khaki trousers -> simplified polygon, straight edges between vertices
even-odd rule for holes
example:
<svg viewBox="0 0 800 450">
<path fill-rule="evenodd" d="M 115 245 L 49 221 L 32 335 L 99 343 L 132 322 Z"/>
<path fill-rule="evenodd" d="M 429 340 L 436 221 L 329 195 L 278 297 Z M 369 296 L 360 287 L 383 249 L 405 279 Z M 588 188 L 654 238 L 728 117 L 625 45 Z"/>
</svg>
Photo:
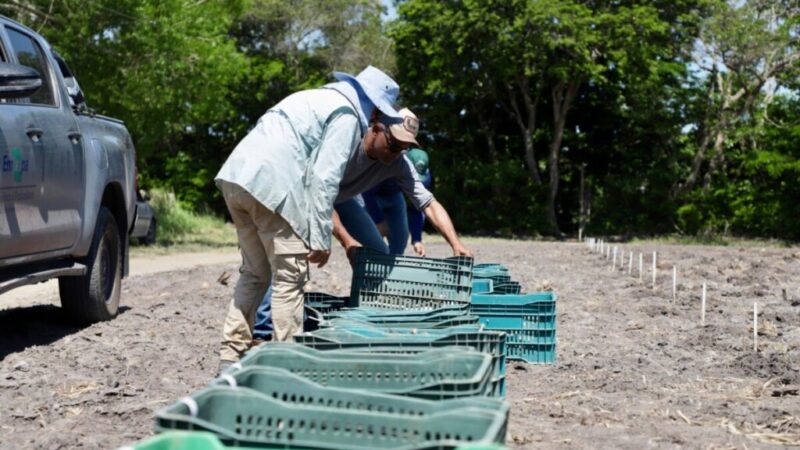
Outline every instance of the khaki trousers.
<svg viewBox="0 0 800 450">
<path fill-rule="evenodd" d="M 303 288 L 308 278 L 307 247 L 284 218 L 268 209 L 239 185 L 223 181 L 220 187 L 236 228 L 243 261 L 240 270 L 240 276 L 235 288 L 233 298 L 229 306 L 223 329 L 223 338 L 220 353 L 220 360 L 236 361 L 251 347 L 256 312 L 274 276 L 272 299 L 273 340 L 291 343 L 294 335 L 303 331 L 304 304 L 303 299 Z"/>
</svg>

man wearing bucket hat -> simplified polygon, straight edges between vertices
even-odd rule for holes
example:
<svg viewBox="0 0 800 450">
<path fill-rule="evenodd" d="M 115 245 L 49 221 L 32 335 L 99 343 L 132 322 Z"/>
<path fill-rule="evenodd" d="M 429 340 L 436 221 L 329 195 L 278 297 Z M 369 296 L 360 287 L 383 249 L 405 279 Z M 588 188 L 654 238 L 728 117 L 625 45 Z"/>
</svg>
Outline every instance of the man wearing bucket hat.
<svg viewBox="0 0 800 450">
<path fill-rule="evenodd" d="M 347 162 L 360 146 L 382 153 L 390 148 L 403 150 L 413 143 L 391 137 L 385 130 L 391 123 L 401 123 L 403 119 L 392 106 L 398 97 L 399 87 L 388 75 L 370 65 L 356 76 L 335 72 L 334 77 L 339 81 L 319 88 L 294 93 L 269 109 L 233 151 L 215 178 L 222 192 L 236 228 L 243 261 L 238 282 L 225 319 L 220 357 L 222 368 L 239 359 L 252 343 L 252 332 L 256 309 L 272 282 L 272 318 L 275 340 L 291 342 L 294 334 L 302 331 L 303 309 L 303 287 L 308 277 L 308 263 L 325 264 L 328 260 L 335 213 L 333 207 Z"/>
<path fill-rule="evenodd" d="M 377 137 L 371 141 L 365 139 L 348 161 L 345 172 L 339 185 L 339 191 L 335 204 L 334 228 L 333 233 L 349 254 L 352 248 L 360 246 L 368 247 L 389 254 L 389 250 L 374 222 L 365 209 L 359 194 L 379 184 L 385 180 L 393 180 L 408 197 L 415 208 L 426 213 L 431 218 L 431 222 L 450 244 L 454 255 L 472 256 L 472 252 L 462 244 L 447 212 L 423 184 L 413 162 L 403 154 L 407 151 L 402 148 L 404 142 L 417 144 L 416 137 L 419 127 L 419 120 L 409 109 L 402 109 L 399 113 L 403 118 L 403 122 L 397 122 L 385 127 L 373 121 L 367 133 L 383 134 L 396 145 L 379 146 L 374 144 L 378 142 Z M 270 296 L 266 295 L 258 311 L 258 316 L 255 329 L 256 336 L 261 342 L 272 339 L 270 311 Z"/>
</svg>

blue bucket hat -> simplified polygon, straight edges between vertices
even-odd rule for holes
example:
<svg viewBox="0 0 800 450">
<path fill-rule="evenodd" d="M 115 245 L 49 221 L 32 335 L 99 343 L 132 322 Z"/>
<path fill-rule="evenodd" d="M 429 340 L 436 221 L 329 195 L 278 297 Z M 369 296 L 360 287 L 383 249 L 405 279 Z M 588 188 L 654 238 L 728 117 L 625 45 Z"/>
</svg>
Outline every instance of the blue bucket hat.
<svg viewBox="0 0 800 450">
<path fill-rule="evenodd" d="M 397 100 L 399 93 L 399 86 L 394 80 L 381 70 L 370 65 L 354 77 L 349 74 L 341 72 L 333 72 L 333 77 L 340 81 L 350 81 L 359 86 L 376 108 L 382 112 L 385 116 L 402 121 L 403 117 L 394 109 L 393 105 Z"/>
</svg>

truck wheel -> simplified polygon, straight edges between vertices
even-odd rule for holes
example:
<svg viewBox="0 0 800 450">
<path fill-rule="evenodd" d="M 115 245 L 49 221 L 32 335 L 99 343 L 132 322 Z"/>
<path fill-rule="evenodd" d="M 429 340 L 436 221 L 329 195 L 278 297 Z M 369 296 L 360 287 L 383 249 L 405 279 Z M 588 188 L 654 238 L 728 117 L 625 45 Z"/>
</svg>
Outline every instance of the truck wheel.
<svg viewBox="0 0 800 450">
<path fill-rule="evenodd" d="M 101 207 L 98 217 L 90 250 L 84 262 L 87 267 L 87 273 L 82 276 L 59 277 L 59 289 L 62 307 L 73 320 L 84 323 L 90 323 L 113 319 L 117 314 L 121 288 L 122 262 L 121 240 L 117 224 L 110 210 L 105 207 Z"/>
<path fill-rule="evenodd" d="M 145 246 L 150 246 L 155 244 L 157 239 L 157 226 L 156 219 L 152 218 L 149 225 L 147 233 L 141 240 L 142 244 L 147 245 Z"/>
</svg>

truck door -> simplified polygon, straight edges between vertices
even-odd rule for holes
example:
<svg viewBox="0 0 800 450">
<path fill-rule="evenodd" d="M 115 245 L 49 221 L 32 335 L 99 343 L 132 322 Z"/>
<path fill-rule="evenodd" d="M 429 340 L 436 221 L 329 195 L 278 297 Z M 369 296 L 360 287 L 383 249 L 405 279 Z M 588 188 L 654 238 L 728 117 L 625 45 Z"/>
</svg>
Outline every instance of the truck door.
<svg viewBox="0 0 800 450">
<path fill-rule="evenodd" d="M 13 62 L 36 69 L 43 77 L 42 88 L 29 98 L 19 100 L 15 107 L 26 111 L 26 117 L 32 117 L 35 126 L 26 128 L 25 136 L 29 141 L 30 155 L 29 166 L 35 202 L 23 221 L 19 223 L 20 236 L 26 242 L 23 255 L 71 248 L 76 243 L 80 233 L 84 182 L 83 167 L 83 151 L 81 137 L 72 111 L 66 99 L 52 60 L 37 39 L 22 29 L 6 25 L 5 30 L 8 46 L 8 53 Z"/>
<path fill-rule="evenodd" d="M 43 169 L 41 158 L 43 151 L 34 148 L 41 145 L 38 137 L 40 130 L 29 107 L 14 100 L 0 100 L 0 177 L 0 259 L 39 251 L 40 247 L 36 233 L 36 224 L 40 224 L 39 215 L 39 200 Z M 9 63 L 9 54 L 0 41 L 0 59 Z"/>
</svg>

